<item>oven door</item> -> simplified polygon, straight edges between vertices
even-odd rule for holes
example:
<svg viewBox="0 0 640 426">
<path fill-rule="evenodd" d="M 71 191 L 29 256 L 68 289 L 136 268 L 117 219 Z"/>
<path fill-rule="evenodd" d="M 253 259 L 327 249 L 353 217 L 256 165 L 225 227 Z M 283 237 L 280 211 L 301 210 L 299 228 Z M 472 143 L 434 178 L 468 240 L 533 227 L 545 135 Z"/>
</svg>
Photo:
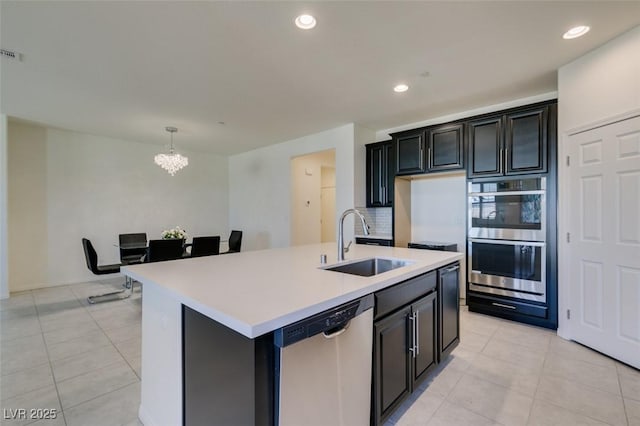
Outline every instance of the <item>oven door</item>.
<svg viewBox="0 0 640 426">
<path fill-rule="evenodd" d="M 502 240 L 468 239 L 469 271 L 468 275 L 469 285 L 469 290 L 546 303 L 546 243 L 538 242 Z"/>
<path fill-rule="evenodd" d="M 530 241 L 545 241 L 546 215 L 546 205 L 545 192 L 546 182 L 545 178 L 511 180 L 494 182 L 469 182 L 468 187 L 468 214 L 469 238 L 491 238 Z"/>
</svg>

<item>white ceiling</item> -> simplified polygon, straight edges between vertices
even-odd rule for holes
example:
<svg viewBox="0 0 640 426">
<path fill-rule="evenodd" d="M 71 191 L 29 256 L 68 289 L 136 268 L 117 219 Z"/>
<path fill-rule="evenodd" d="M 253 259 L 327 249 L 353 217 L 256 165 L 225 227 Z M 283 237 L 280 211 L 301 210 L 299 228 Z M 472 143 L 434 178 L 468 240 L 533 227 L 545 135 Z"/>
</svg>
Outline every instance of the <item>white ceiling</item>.
<svg viewBox="0 0 640 426">
<path fill-rule="evenodd" d="M 121 2 L 1 1 L 1 47 L 23 53 L 23 62 L 1 59 L 1 111 L 13 117 L 82 132 L 163 145 L 169 143 L 164 127 L 170 124 L 181 129 L 175 138 L 176 146 L 228 155 L 302 136 L 352 122 L 377 130 L 556 90 L 556 69 L 640 23 L 640 2 L 593 1 L 429 2 Z M 303 32 L 293 25 L 294 18 L 302 12 L 313 13 L 319 22 L 315 29 Z M 560 37 L 564 31 L 578 23 L 592 26 L 587 36 L 567 42 Z M 405 94 L 393 93 L 392 87 L 401 80 L 411 87 Z"/>
</svg>

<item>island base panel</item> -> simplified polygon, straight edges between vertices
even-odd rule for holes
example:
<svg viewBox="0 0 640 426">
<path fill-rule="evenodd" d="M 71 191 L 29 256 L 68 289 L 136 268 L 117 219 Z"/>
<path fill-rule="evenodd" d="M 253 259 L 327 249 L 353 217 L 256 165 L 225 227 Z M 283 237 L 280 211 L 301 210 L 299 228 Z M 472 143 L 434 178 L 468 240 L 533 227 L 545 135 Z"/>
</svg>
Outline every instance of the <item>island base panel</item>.
<svg viewBox="0 0 640 426">
<path fill-rule="evenodd" d="M 250 339 L 183 305 L 183 408 L 183 422 L 184 426 L 209 425 L 274 425 L 273 375 L 274 353 L 272 332 L 254 339 Z"/>
</svg>

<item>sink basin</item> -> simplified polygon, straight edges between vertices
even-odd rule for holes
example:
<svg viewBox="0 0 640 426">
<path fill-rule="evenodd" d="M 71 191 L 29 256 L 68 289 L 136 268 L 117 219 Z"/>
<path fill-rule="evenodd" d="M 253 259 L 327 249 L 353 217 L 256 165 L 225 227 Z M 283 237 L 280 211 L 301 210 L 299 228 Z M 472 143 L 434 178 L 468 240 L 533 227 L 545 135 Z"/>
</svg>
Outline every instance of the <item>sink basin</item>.
<svg viewBox="0 0 640 426">
<path fill-rule="evenodd" d="M 361 260 L 332 266 L 323 268 L 327 270 L 332 271 L 368 277 L 376 275 L 409 265 L 415 262 L 400 259 L 384 258 L 369 258 Z"/>
</svg>

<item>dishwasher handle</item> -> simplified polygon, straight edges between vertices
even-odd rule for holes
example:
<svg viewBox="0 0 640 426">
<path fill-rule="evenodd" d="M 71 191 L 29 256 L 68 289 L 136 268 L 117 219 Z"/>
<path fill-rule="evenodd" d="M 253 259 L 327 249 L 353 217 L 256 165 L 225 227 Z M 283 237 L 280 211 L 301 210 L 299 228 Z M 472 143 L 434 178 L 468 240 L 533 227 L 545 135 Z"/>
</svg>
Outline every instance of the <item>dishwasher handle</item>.
<svg viewBox="0 0 640 426">
<path fill-rule="evenodd" d="M 336 330 L 328 334 L 327 335 L 327 330 L 322 333 L 325 338 L 327 339 L 331 339 L 337 337 L 347 331 L 351 322 L 350 320 Z M 334 330 L 336 329 L 331 329 Z"/>
</svg>

